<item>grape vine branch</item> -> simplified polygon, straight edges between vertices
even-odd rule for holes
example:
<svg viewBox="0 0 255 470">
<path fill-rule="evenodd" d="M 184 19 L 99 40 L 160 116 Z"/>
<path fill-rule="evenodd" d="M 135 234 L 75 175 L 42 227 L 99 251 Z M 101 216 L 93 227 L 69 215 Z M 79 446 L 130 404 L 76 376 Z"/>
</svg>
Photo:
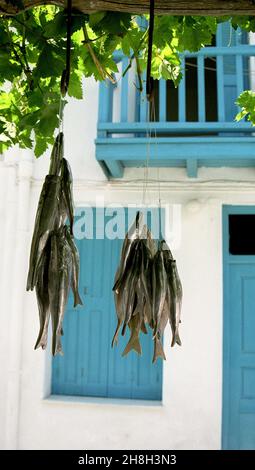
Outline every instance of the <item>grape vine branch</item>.
<svg viewBox="0 0 255 470">
<path fill-rule="evenodd" d="M 54 140 L 54 133 L 58 126 L 58 120 L 61 76 L 65 67 L 66 45 L 66 27 L 67 15 L 63 0 L 57 0 L 46 5 L 38 6 L 46 1 L 34 0 L 0 0 L 0 153 L 17 144 L 22 148 L 33 148 L 36 156 L 40 156 Z M 86 97 L 86 84 L 82 86 L 83 78 L 92 77 L 97 80 L 107 80 L 115 81 L 115 74 L 118 70 L 113 51 L 120 50 L 129 58 L 129 68 L 134 61 L 139 80 L 139 88 L 141 88 L 141 74 L 146 68 L 148 33 L 148 12 L 149 1 L 134 2 L 73 0 L 71 34 L 71 71 L 68 92 L 69 96 L 79 99 L 83 99 L 83 89 Z M 202 47 L 211 44 L 217 28 L 218 23 L 229 20 L 234 28 L 240 28 L 248 32 L 255 32 L 255 5 L 253 1 L 195 1 L 191 3 L 183 1 L 162 1 L 155 1 L 156 11 L 153 39 L 151 74 L 154 79 L 172 80 L 177 87 L 182 77 L 180 62 L 180 54 L 186 50 L 196 52 Z M 248 119 L 255 125 L 254 92 L 247 91 L 238 98 L 241 109 L 238 120 L 248 115 Z M 244 8 L 248 15 L 242 15 Z M 219 9 L 213 10 L 213 5 Z"/>
</svg>

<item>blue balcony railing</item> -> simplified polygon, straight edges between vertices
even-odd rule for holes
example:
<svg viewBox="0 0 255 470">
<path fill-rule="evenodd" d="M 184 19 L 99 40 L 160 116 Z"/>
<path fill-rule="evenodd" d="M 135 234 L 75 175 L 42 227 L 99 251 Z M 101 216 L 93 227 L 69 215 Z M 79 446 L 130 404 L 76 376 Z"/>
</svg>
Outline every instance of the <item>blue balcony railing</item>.
<svg viewBox="0 0 255 470">
<path fill-rule="evenodd" d="M 131 68 L 115 86 L 109 83 L 100 83 L 98 132 L 96 143 L 96 158 L 111 177 L 121 178 L 125 167 L 140 167 L 145 165 L 148 158 L 148 145 L 150 146 L 149 155 L 149 166 L 160 167 L 186 167 L 189 177 L 196 177 L 199 166 L 255 166 L 255 141 L 253 135 L 254 129 L 249 122 L 235 122 L 234 118 L 238 110 L 235 101 L 238 95 L 249 86 L 250 66 L 250 57 L 255 55 L 255 46 L 247 44 L 240 32 L 232 32 L 230 46 L 229 42 L 229 24 L 225 23 L 218 28 L 215 46 L 202 48 L 198 53 L 185 52 L 182 57 L 182 67 L 183 77 L 177 91 L 166 80 L 159 80 L 157 90 L 156 122 L 148 122 L 148 104 L 144 91 L 140 94 L 132 83 L 134 76 Z M 128 59 L 119 54 L 116 58 L 120 67 L 120 76 L 127 67 Z"/>
</svg>

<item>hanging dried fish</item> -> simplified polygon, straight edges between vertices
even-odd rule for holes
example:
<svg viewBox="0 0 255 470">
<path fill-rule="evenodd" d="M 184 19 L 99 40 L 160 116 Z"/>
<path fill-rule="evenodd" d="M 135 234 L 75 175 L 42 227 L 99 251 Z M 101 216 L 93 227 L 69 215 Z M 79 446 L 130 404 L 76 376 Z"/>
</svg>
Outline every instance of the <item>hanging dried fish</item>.
<svg viewBox="0 0 255 470">
<path fill-rule="evenodd" d="M 64 137 L 63 132 L 60 132 L 57 136 L 54 142 L 51 154 L 50 162 L 49 175 L 59 175 L 61 167 L 64 150 Z"/>
<path fill-rule="evenodd" d="M 41 347 L 45 349 L 47 344 L 48 328 L 49 321 L 50 317 L 49 302 L 48 283 L 48 275 L 50 255 L 50 239 L 49 239 L 45 248 L 42 258 L 40 266 L 38 272 L 38 278 L 37 283 L 35 287 L 39 312 L 40 328 L 38 337 L 34 349 Z"/>
<path fill-rule="evenodd" d="M 114 291 L 114 296 L 115 306 L 117 318 L 117 324 L 115 332 L 112 341 L 112 348 L 118 341 L 118 336 L 120 329 L 125 317 L 125 303 L 126 303 L 123 298 L 124 292 Z M 115 284 L 119 276 L 119 268 L 116 273 L 115 280 Z"/>
<path fill-rule="evenodd" d="M 64 200 L 67 211 L 67 213 L 70 223 L 70 232 L 72 236 L 73 234 L 74 210 L 73 195 L 73 181 L 72 174 L 70 166 L 68 162 L 65 158 L 62 158 L 62 166 L 61 171 L 62 171 L 61 175 L 62 179 L 62 196 Z"/>
<path fill-rule="evenodd" d="M 145 224 L 141 230 L 141 213 L 138 212 L 134 223 L 126 235 L 122 248 L 120 264 L 116 274 L 113 286 L 117 319 L 117 327 L 112 342 L 112 346 L 117 343 L 118 334 L 122 326 L 122 335 L 125 334 L 127 324 L 130 331 L 130 338 L 122 354 L 123 357 L 133 350 L 140 354 L 142 353 L 139 337 L 141 331 L 147 333 L 146 323 L 153 331 L 154 350 L 153 357 L 153 363 L 159 358 L 166 359 L 162 343 L 163 333 L 169 321 L 173 336 L 171 345 L 177 344 L 181 345 L 179 334 L 179 327 L 182 299 L 182 286 L 175 261 L 169 248 L 164 240 L 158 243 L 158 248 Z"/>
<path fill-rule="evenodd" d="M 135 220 L 133 224 L 128 231 L 125 238 L 122 249 L 120 265 L 118 269 L 118 274 L 113 287 L 113 291 L 117 291 L 123 281 L 125 275 L 126 269 L 128 269 L 130 263 L 132 259 L 134 246 L 133 244 L 136 239 L 138 239 L 139 233 L 140 232 L 143 215 L 142 213 L 138 211 Z"/>
<path fill-rule="evenodd" d="M 54 228 L 55 223 L 58 212 L 59 197 L 60 193 L 61 181 L 60 176 L 52 175 L 47 175 L 42 189 L 40 197 L 35 221 L 35 225 L 31 248 L 28 277 L 27 282 L 27 290 L 33 290 L 37 279 L 37 271 L 41 261 L 43 253 L 51 232 Z"/>
<path fill-rule="evenodd" d="M 164 262 L 162 247 L 161 243 L 159 248 L 153 259 L 152 270 L 152 315 L 154 327 L 154 331 L 153 333 L 155 337 L 158 332 L 160 320 L 162 315 L 163 310 L 166 298 L 167 288 L 167 277 L 165 269 Z"/>
<path fill-rule="evenodd" d="M 160 357 L 165 360 L 166 359 L 162 343 L 162 337 L 169 318 L 168 306 L 166 302 L 165 302 L 160 320 L 160 321 L 157 333 L 154 337 L 154 346 L 153 363 Z"/>
<path fill-rule="evenodd" d="M 79 255 L 73 237 L 74 208 L 72 190 L 72 176 L 70 167 L 67 160 L 63 158 L 63 150 L 64 138 L 62 132 L 56 138 L 51 155 L 50 174 L 46 176 L 40 197 L 37 211 L 31 247 L 29 269 L 27 284 L 27 290 L 32 290 L 35 286 L 39 312 L 40 328 L 38 337 L 36 342 L 35 349 L 39 347 L 46 348 L 48 327 L 50 316 L 52 324 L 52 354 L 62 353 L 61 338 L 63 334 L 63 324 L 64 314 L 70 287 L 72 287 L 74 298 L 74 307 L 82 303 L 78 290 L 79 274 Z M 67 217 L 70 223 L 70 228 L 66 226 Z"/>
<path fill-rule="evenodd" d="M 127 263 L 126 273 L 126 277 L 123 277 L 121 288 L 127 289 L 127 301 L 126 306 L 125 317 L 122 331 L 122 335 L 126 334 L 125 333 L 126 327 L 130 320 L 132 315 L 135 310 L 137 302 L 137 291 L 138 283 L 140 275 L 141 267 L 141 260 L 140 240 L 133 244 L 133 254 L 131 251 L 130 256 L 132 262 L 129 266 Z"/>
<path fill-rule="evenodd" d="M 181 342 L 179 334 L 179 326 L 181 313 L 182 299 L 183 294 L 181 281 L 177 269 L 176 262 L 173 258 L 172 254 L 168 246 L 164 240 L 162 243 L 164 250 L 164 259 L 165 269 L 167 274 L 168 280 L 168 287 L 169 319 L 172 331 L 172 341 L 171 346 L 174 346 L 175 342 L 176 343 L 181 346 Z"/>
<path fill-rule="evenodd" d="M 141 328 L 142 316 L 138 314 L 132 316 L 128 324 L 131 334 L 130 333 L 130 338 L 127 344 L 125 349 L 122 354 L 122 356 L 124 356 L 128 354 L 132 349 L 134 350 L 140 355 L 142 354 L 141 345 L 140 346 L 139 336 Z"/>
<path fill-rule="evenodd" d="M 72 230 L 68 227 L 66 226 L 64 227 L 65 233 L 65 237 L 71 251 L 72 259 L 71 283 L 74 299 L 74 308 L 78 305 L 83 305 L 83 303 L 80 297 L 78 289 L 79 277 L 79 254 L 76 246 L 74 242 L 74 239 L 70 232 Z"/>
<path fill-rule="evenodd" d="M 71 275 L 72 255 L 70 247 L 65 238 L 65 228 L 63 227 L 51 235 L 51 249 L 49 267 L 49 281 L 48 285 L 49 297 L 49 306 L 52 322 L 52 354 L 54 355 L 58 353 L 62 354 L 61 337 L 64 314 L 68 296 L 70 284 Z"/>
</svg>

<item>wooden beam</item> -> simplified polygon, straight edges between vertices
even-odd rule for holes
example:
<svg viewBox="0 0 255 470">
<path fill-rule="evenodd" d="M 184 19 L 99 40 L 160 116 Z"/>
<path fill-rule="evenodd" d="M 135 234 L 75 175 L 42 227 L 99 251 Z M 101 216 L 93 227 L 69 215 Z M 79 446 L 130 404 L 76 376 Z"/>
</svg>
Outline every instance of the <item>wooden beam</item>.
<svg viewBox="0 0 255 470">
<path fill-rule="evenodd" d="M 255 15 L 255 0 L 166 0 L 155 0 L 155 6 L 156 14 L 181 15 L 209 15 L 213 16 L 230 15 Z M 149 0 L 73 0 L 73 7 L 85 13 L 100 11 L 111 11 L 137 13 L 148 13 L 149 9 Z M 8 15 L 14 15 L 22 11 L 36 6 L 48 4 L 64 7 L 67 1 L 63 0 L 21 0 L 18 2 L 7 0 L 0 0 L 0 13 Z M 18 3 L 18 6 L 13 5 L 13 3 Z M 19 6 L 23 4 L 23 7 Z"/>
</svg>

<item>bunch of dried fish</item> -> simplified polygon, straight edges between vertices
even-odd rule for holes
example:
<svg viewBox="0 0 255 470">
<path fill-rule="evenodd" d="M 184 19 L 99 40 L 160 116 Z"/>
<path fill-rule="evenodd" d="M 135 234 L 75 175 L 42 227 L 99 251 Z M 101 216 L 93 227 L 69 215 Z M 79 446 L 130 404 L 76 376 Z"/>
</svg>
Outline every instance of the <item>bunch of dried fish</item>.
<svg viewBox="0 0 255 470">
<path fill-rule="evenodd" d="M 164 240 L 160 241 L 158 249 L 147 226 L 142 224 L 142 213 L 138 212 L 134 223 L 126 235 L 122 248 L 120 264 L 116 274 L 113 288 L 117 318 L 117 327 L 112 342 L 112 346 L 117 343 L 119 332 L 122 326 L 121 334 L 125 335 L 127 324 L 130 330 L 130 338 L 122 355 L 126 356 L 133 348 L 138 354 L 142 354 L 139 338 L 140 332 L 147 333 L 146 323 L 153 331 L 154 348 L 153 363 L 158 357 L 165 358 L 162 342 L 162 335 L 169 320 L 172 332 L 172 347 L 176 343 L 180 346 L 179 328 L 182 299 L 182 286 L 175 261 L 169 248 Z"/>
<path fill-rule="evenodd" d="M 48 326 L 50 317 L 52 324 L 52 354 L 63 353 L 61 343 L 61 335 L 63 335 L 63 321 L 70 285 L 74 296 L 74 307 L 82 302 L 78 292 L 79 270 L 79 255 L 74 241 L 73 234 L 74 206 L 72 192 L 72 175 L 70 167 L 67 161 L 63 156 L 63 133 L 59 133 L 55 141 L 51 156 L 51 163 L 49 173 L 46 177 L 39 200 L 36 216 L 30 254 L 29 269 L 27 281 L 27 290 L 31 290 L 35 287 L 39 312 L 40 328 L 35 349 L 41 346 L 44 350 L 47 345 Z M 65 224 L 68 217 L 71 226 L 69 227 Z"/>
</svg>

